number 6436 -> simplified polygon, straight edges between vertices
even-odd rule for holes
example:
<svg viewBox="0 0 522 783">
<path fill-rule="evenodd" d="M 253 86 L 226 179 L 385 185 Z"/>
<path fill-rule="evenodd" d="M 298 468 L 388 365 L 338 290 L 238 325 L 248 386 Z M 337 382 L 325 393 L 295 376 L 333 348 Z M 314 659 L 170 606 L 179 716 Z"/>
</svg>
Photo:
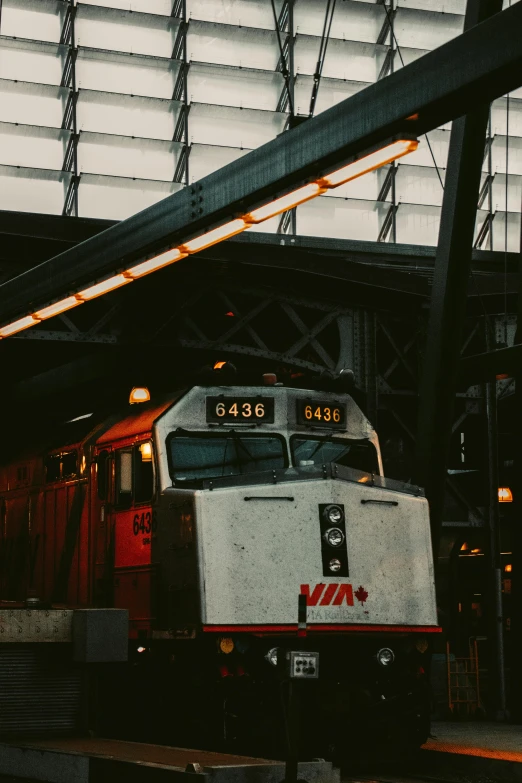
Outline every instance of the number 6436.
<svg viewBox="0 0 522 783">
<path fill-rule="evenodd" d="M 332 408 L 328 406 L 318 406 L 306 405 L 304 411 L 305 418 L 310 421 L 314 419 L 321 420 L 326 422 L 331 421 L 338 424 L 341 420 L 341 412 L 339 408 Z"/>
<path fill-rule="evenodd" d="M 240 404 L 236 402 L 228 406 L 224 402 L 219 402 L 216 406 L 216 415 L 221 418 L 227 415 L 242 418 L 249 418 L 253 416 L 256 418 L 263 418 L 265 415 L 265 407 L 263 403 L 252 404 L 247 402 Z"/>
</svg>

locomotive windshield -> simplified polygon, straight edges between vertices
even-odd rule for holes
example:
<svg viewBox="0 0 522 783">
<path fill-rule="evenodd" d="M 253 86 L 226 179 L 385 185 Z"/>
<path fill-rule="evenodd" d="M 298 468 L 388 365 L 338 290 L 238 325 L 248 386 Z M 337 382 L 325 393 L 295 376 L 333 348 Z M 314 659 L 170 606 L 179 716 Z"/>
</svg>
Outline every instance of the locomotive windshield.
<svg viewBox="0 0 522 783">
<path fill-rule="evenodd" d="M 187 485 L 214 478 L 239 475 L 287 467 L 288 463 L 285 442 L 280 435 L 257 436 L 231 433 L 224 435 L 174 433 L 169 440 L 169 450 L 171 478 L 177 483 Z"/>
<path fill-rule="evenodd" d="M 345 439 L 293 436 L 291 440 L 292 458 L 295 466 L 302 466 L 308 464 L 325 464 L 333 462 L 350 468 L 369 473 L 379 473 L 376 449 L 369 440 L 351 440 Z"/>
</svg>

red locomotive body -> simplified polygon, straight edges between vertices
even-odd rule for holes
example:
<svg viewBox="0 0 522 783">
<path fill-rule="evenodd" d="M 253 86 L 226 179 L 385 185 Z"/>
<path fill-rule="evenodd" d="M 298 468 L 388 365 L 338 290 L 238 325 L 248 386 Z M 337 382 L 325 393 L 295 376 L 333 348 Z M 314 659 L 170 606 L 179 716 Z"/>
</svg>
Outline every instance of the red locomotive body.
<svg viewBox="0 0 522 783">
<path fill-rule="evenodd" d="M 94 423 L 91 417 L 85 420 L 80 437 L 74 441 L 64 441 L 67 445 L 27 454 L 10 464 L 0 467 L 0 600 L 21 603 L 29 597 L 37 597 L 45 605 L 79 608 L 93 606 L 111 606 L 129 609 L 131 637 L 150 636 L 154 614 L 154 569 L 151 554 L 154 529 L 152 508 L 153 478 L 151 435 L 154 420 L 173 402 L 172 398 L 161 404 L 138 406 L 125 416 Z M 117 475 L 128 478 L 128 486 L 116 481 L 116 464 L 120 469 Z"/>
</svg>

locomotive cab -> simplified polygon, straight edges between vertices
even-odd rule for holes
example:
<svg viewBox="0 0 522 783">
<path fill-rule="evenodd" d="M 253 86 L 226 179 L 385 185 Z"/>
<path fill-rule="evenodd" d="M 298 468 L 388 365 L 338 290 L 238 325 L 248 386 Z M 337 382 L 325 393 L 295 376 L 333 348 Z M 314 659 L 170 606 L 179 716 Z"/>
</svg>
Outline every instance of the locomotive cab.
<svg viewBox="0 0 522 783">
<path fill-rule="evenodd" d="M 157 567 L 157 621 L 153 636 L 163 639 L 198 639 L 217 655 L 216 671 L 226 671 L 227 690 L 239 671 L 247 674 L 264 691 L 274 674 L 274 651 L 304 644 L 322 653 L 321 679 L 312 689 L 310 721 L 321 713 L 323 728 L 332 718 L 333 701 L 340 710 L 338 727 L 374 725 L 376 733 L 396 744 L 397 729 L 414 745 L 424 741 L 430 721 L 425 672 L 426 635 L 437 631 L 433 568 L 427 503 L 420 488 L 384 478 L 377 435 L 350 395 L 276 387 L 194 387 L 157 418 L 153 431 L 158 483 L 157 530 L 152 540 L 152 558 Z M 305 641 L 296 639 L 298 594 L 307 595 L 308 635 Z M 247 722 L 246 716 L 236 720 L 236 730 Z M 222 654 L 223 639 L 232 653 Z M 322 753 L 330 742 L 323 738 Z M 338 736 L 336 746 L 346 741 Z"/>
</svg>

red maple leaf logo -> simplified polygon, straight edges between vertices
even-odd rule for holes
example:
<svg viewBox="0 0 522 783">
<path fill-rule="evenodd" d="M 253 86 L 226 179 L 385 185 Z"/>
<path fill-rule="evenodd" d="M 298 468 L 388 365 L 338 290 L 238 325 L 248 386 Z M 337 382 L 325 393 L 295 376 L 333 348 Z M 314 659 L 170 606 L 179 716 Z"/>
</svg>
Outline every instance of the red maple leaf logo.
<svg viewBox="0 0 522 783">
<path fill-rule="evenodd" d="M 368 597 L 368 592 L 365 590 L 363 586 L 360 586 L 356 592 L 355 590 L 355 596 L 360 603 L 364 604 Z"/>
</svg>

